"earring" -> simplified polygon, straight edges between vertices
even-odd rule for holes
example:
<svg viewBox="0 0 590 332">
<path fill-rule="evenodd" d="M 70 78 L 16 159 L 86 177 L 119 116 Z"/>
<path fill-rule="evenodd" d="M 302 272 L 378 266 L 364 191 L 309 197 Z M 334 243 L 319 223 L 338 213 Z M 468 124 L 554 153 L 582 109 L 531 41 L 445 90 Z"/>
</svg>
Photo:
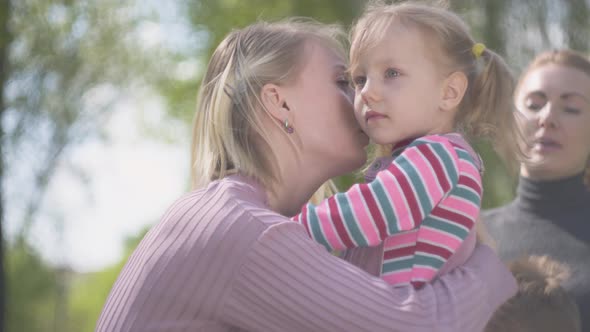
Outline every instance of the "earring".
<svg viewBox="0 0 590 332">
<path fill-rule="evenodd" d="M 293 127 L 289 125 L 288 120 L 289 119 L 285 119 L 284 123 L 284 127 L 286 131 L 288 134 L 292 134 L 294 132 L 294 128 Z"/>
</svg>

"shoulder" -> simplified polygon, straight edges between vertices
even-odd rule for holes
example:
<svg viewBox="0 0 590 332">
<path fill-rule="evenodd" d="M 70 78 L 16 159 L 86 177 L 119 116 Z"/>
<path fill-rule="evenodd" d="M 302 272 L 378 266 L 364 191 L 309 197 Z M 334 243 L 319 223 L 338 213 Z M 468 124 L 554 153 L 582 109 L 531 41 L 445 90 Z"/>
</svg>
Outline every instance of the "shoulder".
<svg viewBox="0 0 590 332">
<path fill-rule="evenodd" d="M 234 270 L 252 249 L 269 228 L 275 225 L 290 224 L 301 226 L 267 208 L 264 202 L 264 196 L 256 186 L 243 182 L 221 180 L 213 182 L 206 187 L 190 192 L 176 201 L 168 210 L 159 222 L 146 235 L 136 250 L 136 255 L 142 262 L 143 269 L 147 271 L 161 269 L 163 262 L 170 267 L 190 266 L 193 275 L 208 275 L 217 268 L 218 278 L 230 278 Z"/>
<path fill-rule="evenodd" d="M 508 205 L 504 205 L 497 207 L 489 209 L 483 210 L 481 216 L 483 221 L 487 223 L 491 227 L 497 224 L 505 223 L 509 212 L 509 203 Z"/>
<path fill-rule="evenodd" d="M 237 180 L 231 178 L 213 182 L 207 186 L 189 193 L 177 200 L 168 210 L 160 222 L 170 227 L 180 227 L 198 230 L 206 224 L 209 229 L 224 228 L 226 236 L 233 227 L 240 228 L 243 233 L 246 229 L 256 233 L 260 233 L 270 226 L 275 224 L 289 222 L 289 219 L 269 209 L 265 193 L 257 183 Z"/>
<path fill-rule="evenodd" d="M 445 157 L 453 159 L 455 161 L 466 158 L 471 159 L 470 153 L 471 147 L 460 135 L 455 135 L 451 136 L 450 134 L 440 135 L 430 135 L 421 137 L 411 142 L 408 146 L 408 148 L 413 148 L 424 152 L 428 151 L 439 157 Z"/>
<path fill-rule="evenodd" d="M 447 137 L 447 135 L 427 135 L 419 138 L 411 142 L 405 152 L 405 156 L 415 158 L 418 156 L 432 166 L 441 168 L 452 178 L 456 179 L 465 167 L 466 162 L 465 158 L 469 158 L 469 155 L 462 148 Z M 470 160 L 468 164 L 473 164 Z"/>
<path fill-rule="evenodd" d="M 189 193 L 178 199 L 166 212 L 160 221 L 149 231 L 128 260 L 113 288 L 110 300 L 111 306 L 117 306 L 123 316 L 131 312 L 136 318 L 139 325 L 159 324 L 164 320 L 190 321 L 200 317 L 216 315 L 245 261 L 259 250 L 260 245 L 269 242 L 275 243 L 298 234 L 306 235 L 302 226 L 269 210 L 264 203 L 265 197 L 258 186 L 242 181 L 223 180 L 213 182 L 207 186 Z M 153 315 L 154 308 L 160 308 L 161 315 Z M 275 227 L 284 225 L 290 227 Z"/>
<path fill-rule="evenodd" d="M 491 209 L 483 210 L 481 214 L 481 219 L 485 224 L 487 229 L 492 237 L 498 242 L 502 242 L 503 245 L 515 236 L 521 236 L 523 231 L 526 232 L 528 224 L 525 220 L 514 220 L 518 218 L 518 212 L 511 208 L 511 203 L 508 204 Z"/>
</svg>

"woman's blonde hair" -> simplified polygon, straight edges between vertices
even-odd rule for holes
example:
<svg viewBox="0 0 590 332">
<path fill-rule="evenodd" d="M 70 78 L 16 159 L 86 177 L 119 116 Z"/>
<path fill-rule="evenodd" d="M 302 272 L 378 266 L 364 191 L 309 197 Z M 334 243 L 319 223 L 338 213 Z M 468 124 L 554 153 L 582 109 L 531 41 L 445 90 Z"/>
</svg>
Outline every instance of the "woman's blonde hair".
<svg viewBox="0 0 590 332">
<path fill-rule="evenodd" d="M 359 58 L 383 38 L 391 24 L 395 22 L 409 27 L 418 28 L 431 43 L 433 52 L 432 58 L 452 71 L 462 71 L 468 77 L 468 87 L 455 118 L 455 129 L 465 135 L 467 139 L 482 138 L 488 139 L 507 163 L 522 153 L 515 141 L 519 134 L 513 110 L 512 97 L 514 85 L 513 75 L 504 60 L 490 49 L 486 49 L 476 57 L 472 50 L 476 43 L 471 36 L 468 27 L 460 17 L 440 5 L 428 5 L 415 2 L 405 2 L 397 4 L 386 4 L 382 1 L 372 1 L 351 31 L 351 48 L 350 57 L 352 70 L 359 62 Z"/>
<path fill-rule="evenodd" d="M 531 71 L 544 66 L 552 64 L 570 68 L 578 70 L 584 73 L 590 77 L 590 58 L 582 53 L 568 49 L 560 49 L 558 50 L 553 50 L 544 52 L 537 55 L 521 75 L 515 91 L 515 104 L 517 103 L 516 99 L 523 82 L 526 77 Z M 586 168 L 584 178 L 586 186 L 590 189 L 590 161 Z"/>
<path fill-rule="evenodd" d="M 261 88 L 268 83 L 280 85 L 289 84 L 296 80 L 305 59 L 306 42 L 315 40 L 345 56 L 344 42 L 345 36 L 341 28 L 331 25 L 325 25 L 312 20 L 299 18 L 272 23 L 260 22 L 241 29 L 230 32 L 214 51 L 201 84 L 193 126 L 191 169 L 192 184 L 193 188 L 202 186 L 213 180 L 220 179 L 230 174 L 239 172 L 257 180 L 267 187 L 278 178 L 277 160 L 272 151 L 268 133 L 263 124 L 263 117 L 268 115 L 260 99 Z"/>
</svg>

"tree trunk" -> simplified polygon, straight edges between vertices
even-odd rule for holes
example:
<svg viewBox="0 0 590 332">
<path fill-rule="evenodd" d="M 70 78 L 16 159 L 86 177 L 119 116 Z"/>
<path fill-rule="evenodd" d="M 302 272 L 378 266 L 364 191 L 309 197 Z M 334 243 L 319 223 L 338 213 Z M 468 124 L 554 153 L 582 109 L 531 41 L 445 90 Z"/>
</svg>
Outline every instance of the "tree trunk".
<svg viewBox="0 0 590 332">
<path fill-rule="evenodd" d="M 585 0 L 570 0 L 568 3 L 568 13 L 565 25 L 565 28 L 567 37 L 568 47 L 577 51 L 583 52 L 587 52 L 589 47 L 588 34 L 590 15 L 588 5 Z"/>
<path fill-rule="evenodd" d="M 4 129 L 2 125 L 4 114 L 6 107 L 4 97 L 4 89 L 8 76 L 8 47 L 10 43 L 10 32 L 8 28 L 8 24 L 10 9 L 10 0 L 0 0 L 0 332 L 4 331 L 5 323 L 5 273 L 4 265 L 5 261 L 4 256 L 4 236 L 3 228 L 5 219 L 4 216 L 4 198 L 2 187 L 4 180 L 4 155 L 3 151 L 4 143 Z"/>
<path fill-rule="evenodd" d="M 505 54 L 505 33 L 503 27 L 503 19 L 505 15 L 506 0 L 496 0 L 492 1 L 487 1 L 485 4 L 486 23 L 484 29 L 484 38 L 489 48 L 494 50 L 497 53 L 504 56 Z"/>
</svg>

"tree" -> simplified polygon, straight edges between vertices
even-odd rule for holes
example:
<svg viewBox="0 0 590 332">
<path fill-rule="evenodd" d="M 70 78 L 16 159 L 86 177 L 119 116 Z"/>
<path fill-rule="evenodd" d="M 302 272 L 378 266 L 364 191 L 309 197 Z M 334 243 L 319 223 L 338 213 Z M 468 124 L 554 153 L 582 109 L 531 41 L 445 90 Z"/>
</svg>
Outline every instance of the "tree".
<svg viewBox="0 0 590 332">
<path fill-rule="evenodd" d="M 0 167 L 2 183 L 2 195 L 8 204 L 2 205 L 2 226 L 6 225 L 7 216 L 15 227 L 13 238 L 7 251 L 7 297 L 9 313 L 7 328 L 13 331 L 64 330 L 68 268 L 57 269 L 44 262 L 28 238 L 29 231 L 37 219 L 37 213 L 44 200 L 45 193 L 58 167 L 67 167 L 83 181 L 85 175 L 68 161 L 68 154 L 72 148 L 90 138 L 100 138 L 101 125 L 112 112 L 114 103 L 134 84 L 140 84 L 151 68 L 159 69 L 150 62 L 151 57 L 140 44 L 138 36 L 140 19 L 134 0 L 73 1 L 69 0 L 22 0 L 10 2 L 0 1 L 0 50 L 2 99 L 0 99 L 1 123 L 5 125 L 1 143 L 3 162 Z M 11 208 L 7 215 L 6 205 Z"/>
<path fill-rule="evenodd" d="M 7 98 L 3 118 L 7 124 L 4 146 L 7 158 L 6 175 L 10 178 L 20 180 L 19 191 L 8 186 L 3 187 L 16 205 L 20 203 L 21 216 L 14 216 L 22 221 L 17 232 L 17 238 L 21 241 L 25 238 L 34 221 L 45 191 L 57 167 L 66 164 L 65 159 L 71 147 L 98 133 L 101 124 L 112 111 L 112 105 L 124 90 L 125 84 L 134 80 L 142 64 L 142 56 L 137 50 L 141 49 L 130 42 L 129 35 L 133 30 L 136 23 L 130 16 L 132 1 L 66 1 L 24 0 L 15 2 L 10 12 L 10 26 L 14 39 L 11 44 L 7 75 L 4 84 Z"/>
<path fill-rule="evenodd" d="M 8 58 L 8 46 L 10 43 L 11 35 L 8 29 L 8 16 L 11 9 L 11 2 L 7 0 L 0 2 L 0 82 L 5 82 L 7 76 Z M 0 188 L 0 331 L 4 331 L 5 321 L 4 322 L 5 306 L 5 290 L 4 243 L 4 233 L 3 229 L 5 219 L 4 216 L 4 195 Z M 0 121 L 0 185 L 3 181 L 4 177 L 4 154 L 2 141 L 4 141 L 4 127 Z M 4 84 L 0 84 L 0 119 L 2 119 L 5 111 L 4 90 Z"/>
<path fill-rule="evenodd" d="M 590 45 L 588 30 L 590 27 L 590 11 L 588 3 L 586 0 L 570 0 L 566 2 L 567 4 L 567 13 L 565 19 L 565 27 L 568 46 L 573 49 L 583 52 L 588 52 Z"/>
<path fill-rule="evenodd" d="M 50 266 L 44 263 L 31 247 L 26 244 L 20 247 L 12 247 L 7 249 L 7 304 L 7 314 L 6 329 L 11 332 L 22 331 L 37 332 L 53 330 L 55 306 L 56 275 Z"/>
</svg>

